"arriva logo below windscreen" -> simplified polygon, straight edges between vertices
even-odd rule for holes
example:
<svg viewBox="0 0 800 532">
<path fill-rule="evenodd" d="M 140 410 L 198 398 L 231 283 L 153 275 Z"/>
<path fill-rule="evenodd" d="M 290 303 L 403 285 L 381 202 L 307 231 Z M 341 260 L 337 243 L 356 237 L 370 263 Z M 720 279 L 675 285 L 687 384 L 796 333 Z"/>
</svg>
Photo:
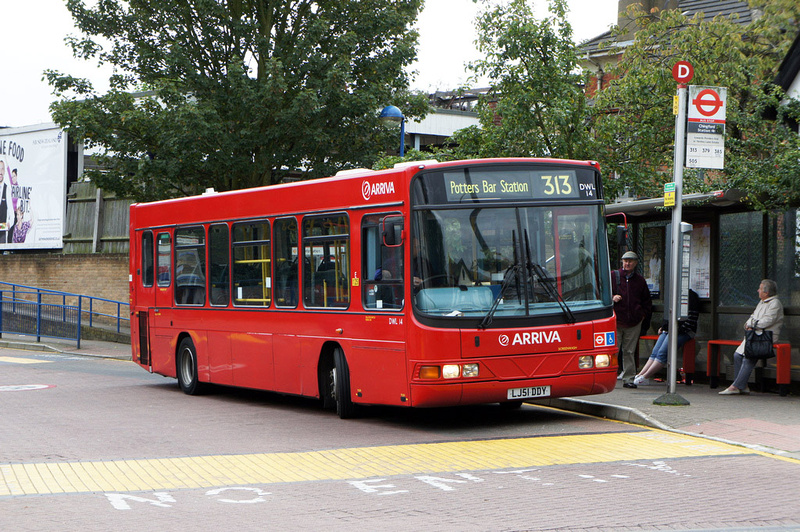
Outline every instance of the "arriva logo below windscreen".
<svg viewBox="0 0 800 532">
<path fill-rule="evenodd" d="M 362 182 L 362 195 L 364 199 L 368 201 L 371 197 L 391 194 L 395 194 L 395 189 L 394 182 L 371 183 L 366 180 Z"/>
<path fill-rule="evenodd" d="M 513 338 L 513 340 L 507 335 L 503 334 L 498 337 L 498 340 L 501 346 L 516 345 L 532 345 L 559 342 L 562 342 L 558 331 L 541 331 L 539 332 L 532 332 L 516 333 Z"/>
</svg>

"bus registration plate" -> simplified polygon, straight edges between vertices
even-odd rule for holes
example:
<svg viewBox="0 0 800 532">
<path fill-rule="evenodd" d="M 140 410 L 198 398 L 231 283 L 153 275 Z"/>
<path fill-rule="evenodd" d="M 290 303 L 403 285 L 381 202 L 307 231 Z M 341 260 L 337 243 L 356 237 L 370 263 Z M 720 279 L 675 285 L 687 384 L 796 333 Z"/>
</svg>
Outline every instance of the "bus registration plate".
<svg viewBox="0 0 800 532">
<path fill-rule="evenodd" d="M 507 399 L 512 400 L 546 397 L 550 396 L 551 390 L 550 386 L 533 386 L 531 387 L 508 389 L 507 394 Z"/>
</svg>

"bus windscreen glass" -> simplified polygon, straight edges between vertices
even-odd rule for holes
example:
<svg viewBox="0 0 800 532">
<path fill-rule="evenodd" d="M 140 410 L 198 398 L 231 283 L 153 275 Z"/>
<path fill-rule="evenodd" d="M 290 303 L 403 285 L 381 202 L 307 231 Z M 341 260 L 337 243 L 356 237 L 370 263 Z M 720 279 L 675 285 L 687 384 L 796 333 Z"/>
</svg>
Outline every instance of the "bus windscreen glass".
<svg viewBox="0 0 800 532">
<path fill-rule="evenodd" d="M 606 249 L 597 244 L 606 242 L 599 205 L 502 207 L 424 209 L 416 212 L 415 255 L 413 259 L 415 290 L 414 302 L 418 311 L 431 316 L 463 317 L 472 319 L 485 315 L 495 305 L 492 313 L 494 318 L 555 314 L 563 313 L 565 305 L 573 312 L 606 308 L 611 304 Z"/>
</svg>

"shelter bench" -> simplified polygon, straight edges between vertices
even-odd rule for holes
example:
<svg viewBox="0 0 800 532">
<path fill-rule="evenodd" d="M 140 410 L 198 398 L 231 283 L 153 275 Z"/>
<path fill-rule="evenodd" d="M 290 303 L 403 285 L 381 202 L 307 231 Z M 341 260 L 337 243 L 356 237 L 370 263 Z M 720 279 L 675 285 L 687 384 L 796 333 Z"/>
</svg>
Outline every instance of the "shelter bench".
<svg viewBox="0 0 800 532">
<path fill-rule="evenodd" d="M 776 343 L 774 345 L 776 352 L 776 383 L 778 384 L 780 396 L 784 396 L 788 395 L 791 381 L 791 345 L 788 343 Z M 720 361 L 719 350 L 721 346 L 739 346 L 742 340 L 729 340 L 718 339 L 707 341 L 707 375 L 709 379 L 709 384 L 712 389 L 717 387 L 720 368 Z"/>
<path fill-rule="evenodd" d="M 683 367 L 685 375 L 685 384 L 690 386 L 693 382 L 695 369 L 696 345 L 696 342 L 694 338 L 690 338 L 683 346 Z M 640 337 L 640 340 L 646 340 L 657 341 L 660 335 L 646 335 Z"/>
</svg>

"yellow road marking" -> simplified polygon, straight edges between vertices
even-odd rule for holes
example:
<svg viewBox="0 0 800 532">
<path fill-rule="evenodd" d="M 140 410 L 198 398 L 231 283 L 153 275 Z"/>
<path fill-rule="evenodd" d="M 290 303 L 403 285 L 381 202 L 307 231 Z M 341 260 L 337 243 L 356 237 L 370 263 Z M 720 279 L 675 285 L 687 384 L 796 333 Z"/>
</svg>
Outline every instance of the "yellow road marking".
<svg viewBox="0 0 800 532">
<path fill-rule="evenodd" d="M 62 493 L 121 492 L 219 487 L 239 485 L 308 481 L 358 479 L 407 474 L 424 474 L 521 468 L 570 464 L 749 454 L 753 451 L 733 445 L 691 436 L 655 430 L 622 433 L 557 436 L 340 449 L 310 452 L 204 456 L 173 458 L 22 464 L 0 464 L 0 496 L 13 496 Z"/>
<path fill-rule="evenodd" d="M 48 360 L 41 360 L 25 358 L 14 357 L 6 356 L 0 356 L 0 362 L 20 364 L 30 364 L 47 363 L 52 362 Z"/>
</svg>

